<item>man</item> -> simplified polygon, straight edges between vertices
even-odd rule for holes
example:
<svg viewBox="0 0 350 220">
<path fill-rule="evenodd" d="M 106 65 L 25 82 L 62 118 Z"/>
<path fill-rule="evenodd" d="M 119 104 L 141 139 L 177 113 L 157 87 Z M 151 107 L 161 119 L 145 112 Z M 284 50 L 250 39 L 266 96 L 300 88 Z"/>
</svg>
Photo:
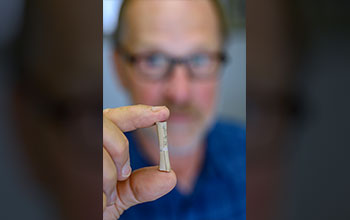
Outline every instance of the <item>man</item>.
<svg viewBox="0 0 350 220">
<path fill-rule="evenodd" d="M 116 50 L 115 59 L 118 75 L 124 87 L 130 94 L 133 103 L 142 105 L 129 106 L 115 109 L 104 110 L 103 139 L 103 173 L 104 219 L 130 219 L 245 219 L 245 131 L 235 126 L 217 121 L 214 117 L 220 65 L 225 59 L 223 49 L 226 33 L 223 16 L 216 0 L 205 0 L 182 1 L 177 0 L 128 0 L 122 5 L 116 39 Z M 159 163 L 159 150 L 155 128 L 146 128 L 158 121 L 168 121 L 168 137 L 171 167 L 173 171 L 169 173 L 158 171 L 157 166 L 147 167 Z M 164 195 L 170 191 L 167 195 L 151 203 L 140 203 L 154 200 Z M 140 204 L 126 211 L 125 210 L 136 204 Z M 122 133 L 134 130 L 132 133 Z M 177 182 L 176 188 L 172 190 Z M 136 171 L 132 172 L 131 167 Z"/>
</svg>

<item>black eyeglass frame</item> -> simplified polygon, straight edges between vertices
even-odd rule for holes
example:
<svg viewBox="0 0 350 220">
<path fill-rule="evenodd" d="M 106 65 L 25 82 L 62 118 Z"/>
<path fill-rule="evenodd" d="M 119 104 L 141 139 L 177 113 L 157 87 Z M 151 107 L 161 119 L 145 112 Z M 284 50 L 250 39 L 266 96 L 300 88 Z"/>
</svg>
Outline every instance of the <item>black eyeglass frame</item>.
<svg viewBox="0 0 350 220">
<path fill-rule="evenodd" d="M 139 74 L 140 76 L 146 80 L 151 81 L 158 81 L 163 80 L 170 77 L 171 74 L 175 65 L 184 64 L 188 70 L 189 75 L 192 79 L 203 80 L 212 79 L 222 74 L 219 73 L 214 75 L 210 77 L 199 77 L 194 74 L 189 64 L 189 60 L 194 56 L 189 56 L 181 58 L 177 57 L 172 57 L 168 55 L 164 54 L 165 57 L 169 63 L 167 70 L 161 77 L 157 78 L 152 78 L 148 77 L 144 74 Z M 130 53 L 122 47 L 118 46 L 117 50 L 124 59 L 128 62 L 133 65 L 140 60 L 152 54 L 152 52 L 142 53 L 138 54 L 134 54 Z M 204 54 L 209 55 L 210 58 L 216 58 L 219 63 L 220 61 L 219 66 L 226 63 L 228 59 L 226 53 L 222 52 L 213 52 L 209 53 L 207 52 Z M 137 70 L 141 73 L 143 71 Z M 213 71 L 216 72 L 222 72 L 220 71 Z"/>
</svg>

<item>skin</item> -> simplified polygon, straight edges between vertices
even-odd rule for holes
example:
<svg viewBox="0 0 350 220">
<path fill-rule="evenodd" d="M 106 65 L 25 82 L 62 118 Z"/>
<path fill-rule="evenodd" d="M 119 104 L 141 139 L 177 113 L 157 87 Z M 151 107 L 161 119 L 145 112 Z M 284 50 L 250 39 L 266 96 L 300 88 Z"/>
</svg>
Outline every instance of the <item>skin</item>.
<svg viewBox="0 0 350 220">
<path fill-rule="evenodd" d="M 150 106 L 140 105 L 118 108 L 104 110 L 103 115 L 103 219 L 118 219 L 123 211 L 136 204 L 154 200 L 171 191 L 176 186 L 176 176 L 174 172 L 160 172 L 157 167 L 147 167 L 131 172 L 130 162 L 128 148 L 128 142 L 123 132 L 131 131 L 140 128 L 152 126 L 157 121 L 166 120 L 169 116 L 169 110 L 165 107 L 161 107 L 155 108 Z"/>
<path fill-rule="evenodd" d="M 202 138 L 212 121 L 215 110 L 216 96 L 218 84 L 217 80 L 205 80 L 199 81 L 190 79 L 187 68 L 183 65 L 177 65 L 173 70 L 169 79 L 156 82 L 152 82 L 141 80 L 132 66 L 116 52 L 115 57 L 116 67 L 122 84 L 130 94 L 133 102 L 145 104 L 105 110 L 103 127 L 104 159 L 103 177 L 104 219 L 114 219 L 119 218 L 123 211 L 131 206 L 139 203 L 156 199 L 170 191 L 175 185 L 178 179 L 178 188 L 183 194 L 190 193 L 200 170 L 204 156 L 204 145 Z M 133 53 L 142 53 L 156 50 L 177 57 L 181 57 L 204 51 L 217 52 L 221 50 L 221 41 L 218 22 L 215 11 L 209 1 L 185 1 L 133 0 L 127 9 L 125 19 L 126 23 L 122 38 L 122 44 L 129 51 Z M 123 177 L 123 167 L 130 167 L 128 147 L 128 142 L 123 133 L 124 132 L 152 126 L 157 121 L 164 121 L 168 121 L 168 139 L 170 147 L 170 158 L 173 171 L 167 173 L 158 171 L 158 167 L 151 167 L 132 172 L 126 172 Z M 155 131 L 148 129 L 137 130 L 137 134 L 141 141 L 143 150 L 151 161 L 158 164 L 159 152 Z M 151 106 L 163 106 L 155 112 Z M 172 148 L 176 153 L 172 156 Z"/>
<path fill-rule="evenodd" d="M 154 0 L 146 1 L 134 0 L 130 4 L 126 14 L 124 34 L 122 38 L 122 44 L 130 51 L 137 54 L 156 50 L 173 56 L 182 57 L 197 52 L 203 51 L 216 52 L 221 50 L 221 41 L 218 22 L 216 15 L 209 1 L 164 1 Z M 203 81 L 193 80 L 189 77 L 187 68 L 183 65 L 179 65 L 174 68 L 170 79 L 155 82 L 151 82 L 143 80 L 135 73 L 136 69 L 117 54 L 116 55 L 117 72 L 124 86 L 130 94 L 134 103 L 139 103 L 149 105 L 165 105 L 170 109 L 171 115 L 168 121 L 168 133 L 169 143 L 176 148 L 177 151 L 186 151 L 186 148 L 193 148 L 194 145 L 198 145 L 201 137 L 212 120 L 215 109 L 217 89 L 218 84 L 216 80 L 205 80 Z"/>
</svg>

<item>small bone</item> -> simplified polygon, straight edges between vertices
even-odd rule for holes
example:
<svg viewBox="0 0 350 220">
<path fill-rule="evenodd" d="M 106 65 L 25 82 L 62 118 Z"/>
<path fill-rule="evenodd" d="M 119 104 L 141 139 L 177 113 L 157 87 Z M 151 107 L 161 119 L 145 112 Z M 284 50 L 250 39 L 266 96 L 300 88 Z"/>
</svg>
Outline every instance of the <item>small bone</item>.
<svg viewBox="0 0 350 220">
<path fill-rule="evenodd" d="M 167 131 L 167 123 L 165 122 L 156 122 L 158 135 L 159 140 L 160 154 L 159 166 L 159 170 L 162 171 L 170 172 L 171 169 L 170 164 L 168 150 Z"/>
</svg>

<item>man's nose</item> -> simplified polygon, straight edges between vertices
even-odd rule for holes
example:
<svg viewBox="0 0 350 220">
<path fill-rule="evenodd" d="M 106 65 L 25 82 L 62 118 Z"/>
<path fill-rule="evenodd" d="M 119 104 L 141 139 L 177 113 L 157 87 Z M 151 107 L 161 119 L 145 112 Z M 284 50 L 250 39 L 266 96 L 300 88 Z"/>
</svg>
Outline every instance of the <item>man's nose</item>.
<svg viewBox="0 0 350 220">
<path fill-rule="evenodd" d="M 188 71 L 189 71 L 187 67 L 183 64 L 178 64 L 174 66 L 174 67 L 167 82 L 166 94 L 170 100 L 178 104 L 186 102 L 190 97 L 190 91 L 191 79 Z"/>
</svg>

